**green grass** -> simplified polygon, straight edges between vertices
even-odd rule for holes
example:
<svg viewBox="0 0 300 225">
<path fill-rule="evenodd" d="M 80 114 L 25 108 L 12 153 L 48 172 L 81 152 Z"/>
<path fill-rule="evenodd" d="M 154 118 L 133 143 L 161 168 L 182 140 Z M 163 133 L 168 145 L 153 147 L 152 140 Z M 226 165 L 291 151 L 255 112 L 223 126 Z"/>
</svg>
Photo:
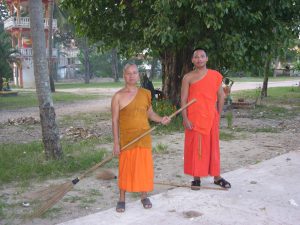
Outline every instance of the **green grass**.
<svg viewBox="0 0 300 225">
<path fill-rule="evenodd" d="M 120 82 L 111 82 L 95 83 L 91 83 L 87 84 L 83 83 L 56 83 L 55 86 L 57 90 L 62 89 L 81 88 L 121 88 L 124 86 L 124 82 L 122 81 L 118 81 Z M 152 81 L 154 88 L 161 88 L 162 86 L 162 80 L 160 79 L 155 79 Z M 139 83 L 138 84 L 139 86 Z"/>
<path fill-rule="evenodd" d="M 42 143 L 37 141 L 26 144 L 0 144 L 0 183 L 6 183 L 14 181 L 28 181 L 31 179 L 39 179 L 41 180 L 51 178 L 55 178 L 84 170 L 102 160 L 105 150 L 101 149 L 95 149 L 95 146 L 99 143 L 99 139 L 94 139 L 90 140 L 85 140 L 74 143 L 67 141 L 62 141 L 63 150 L 65 155 L 63 160 L 55 160 L 45 161 Z"/>
<path fill-rule="evenodd" d="M 167 152 L 168 146 L 161 143 L 159 143 L 153 148 L 153 152 L 157 154 L 164 154 L 169 153 Z"/>
<path fill-rule="evenodd" d="M 0 219 L 3 218 L 4 218 L 4 214 L 5 204 L 0 198 Z"/>
<path fill-rule="evenodd" d="M 294 103 L 299 104 L 300 102 L 300 88 L 298 87 L 271 87 L 273 88 L 268 88 L 268 96 L 266 99 L 268 102 L 279 103 L 293 104 Z M 243 98 L 246 100 L 255 100 L 258 95 L 260 94 L 257 88 L 254 90 L 247 90 L 234 92 L 231 94 L 235 101 L 239 98 Z"/>
<path fill-rule="evenodd" d="M 80 88 L 120 88 L 124 86 L 124 82 L 105 82 L 101 83 L 91 83 L 87 84 L 83 83 L 56 83 L 55 85 L 56 89 L 63 89 Z"/>
<path fill-rule="evenodd" d="M 96 112 L 92 112 L 88 113 L 78 113 L 75 115 L 65 115 L 58 119 L 60 126 L 73 126 L 77 124 L 84 124 L 85 127 L 96 124 L 97 123 L 103 121 L 107 121 L 111 120 L 111 113 L 109 112 L 104 112 L 98 113 L 100 112 L 94 113 Z"/>
<path fill-rule="evenodd" d="M 262 82 L 264 78 L 262 77 L 228 77 L 231 79 L 236 82 Z M 271 77 L 270 76 L 269 81 L 275 82 L 273 81 L 280 81 L 295 80 L 299 80 L 299 77 Z"/>
<path fill-rule="evenodd" d="M 220 140 L 227 141 L 233 140 L 237 138 L 236 137 L 233 132 L 227 133 L 229 132 L 221 131 L 220 132 L 219 137 L 220 135 Z"/>
<path fill-rule="evenodd" d="M 20 91 L 18 95 L 19 96 L 4 97 L 0 97 L 0 110 L 9 109 L 14 109 L 30 107 L 34 107 L 38 106 L 38 101 L 37 96 L 35 92 L 21 91 Z M 54 104 L 57 103 L 62 103 L 89 100 L 102 98 L 101 97 L 100 95 L 90 94 L 83 95 L 79 94 L 60 92 L 54 92 L 56 93 L 52 93 L 52 97 Z"/>
</svg>

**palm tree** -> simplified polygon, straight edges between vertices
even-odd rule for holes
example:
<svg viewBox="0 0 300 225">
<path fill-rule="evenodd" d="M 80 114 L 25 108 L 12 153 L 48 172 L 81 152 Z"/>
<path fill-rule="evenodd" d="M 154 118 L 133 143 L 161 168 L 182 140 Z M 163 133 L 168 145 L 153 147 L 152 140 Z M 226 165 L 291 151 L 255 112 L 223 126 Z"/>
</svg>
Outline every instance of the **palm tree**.
<svg viewBox="0 0 300 225">
<path fill-rule="evenodd" d="M 46 159 L 58 159 L 62 158 L 63 154 L 60 142 L 59 134 L 59 130 L 55 118 L 55 112 L 49 86 L 49 79 L 47 66 L 46 51 L 46 43 L 44 33 L 43 12 L 42 1 L 38 0 L 29 0 L 29 9 L 32 44 L 33 53 L 34 73 L 36 86 L 36 90 L 38 98 L 43 141 L 46 155 Z"/>
</svg>

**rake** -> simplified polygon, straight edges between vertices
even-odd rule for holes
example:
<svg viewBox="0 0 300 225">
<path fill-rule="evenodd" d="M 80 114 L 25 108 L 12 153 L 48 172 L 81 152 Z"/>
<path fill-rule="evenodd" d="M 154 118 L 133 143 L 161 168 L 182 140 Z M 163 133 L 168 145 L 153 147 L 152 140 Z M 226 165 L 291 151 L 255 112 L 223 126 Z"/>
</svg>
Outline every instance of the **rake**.
<svg viewBox="0 0 300 225">
<path fill-rule="evenodd" d="M 81 180 L 85 178 L 88 174 L 94 171 L 98 168 L 102 166 L 113 159 L 115 155 L 111 154 L 113 155 L 109 156 L 86 171 L 81 175 L 71 181 L 68 181 L 64 183 L 59 185 L 58 184 L 56 188 L 51 187 L 51 191 L 45 190 L 44 189 L 43 193 L 52 193 L 50 198 L 35 211 L 34 211 L 30 217 L 32 217 L 30 218 L 39 217 L 58 202 L 59 201 Z M 154 127 L 145 132 L 124 146 L 123 146 L 121 150 L 127 149 L 126 148 L 139 140 L 150 133 L 158 127 L 154 125 Z M 170 120 L 172 118 L 188 107 L 192 104 L 196 102 L 196 99 L 193 99 L 184 106 L 179 109 L 169 116 Z"/>
</svg>

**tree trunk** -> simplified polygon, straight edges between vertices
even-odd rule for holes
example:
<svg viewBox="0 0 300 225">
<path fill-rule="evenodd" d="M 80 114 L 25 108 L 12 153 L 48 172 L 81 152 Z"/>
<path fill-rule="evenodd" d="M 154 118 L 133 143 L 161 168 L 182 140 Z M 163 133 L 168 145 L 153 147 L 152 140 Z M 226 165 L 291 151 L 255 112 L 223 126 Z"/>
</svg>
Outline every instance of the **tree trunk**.
<svg viewBox="0 0 300 225">
<path fill-rule="evenodd" d="M 49 12 L 48 10 L 49 15 L 48 22 L 49 29 L 48 30 L 48 66 L 50 82 L 51 92 L 55 92 L 55 87 L 53 75 L 53 65 L 54 65 L 52 56 L 53 54 L 52 50 L 53 44 L 53 14 L 54 4 L 54 0 L 50 0 L 49 3 L 48 7 Z"/>
<path fill-rule="evenodd" d="M 265 64 L 264 73 L 264 77 L 263 86 L 261 92 L 261 99 L 266 98 L 264 97 L 268 97 L 267 96 L 268 80 L 270 72 L 271 60 L 270 54 L 269 56 L 268 54 Z"/>
<path fill-rule="evenodd" d="M 177 52 L 169 51 L 165 51 L 162 56 L 161 54 L 162 66 L 163 93 L 165 99 L 169 99 L 175 106 L 180 106 L 181 81 L 184 75 L 192 69 L 191 57 L 192 51 L 191 49 L 184 49 Z"/>
<path fill-rule="evenodd" d="M 119 81 L 118 66 L 118 61 L 117 50 L 114 48 L 111 53 L 112 55 L 112 63 L 111 63 L 113 78 L 114 76 L 114 81 L 117 82 Z"/>
<path fill-rule="evenodd" d="M 154 77 L 155 69 L 157 65 L 157 59 L 153 58 L 151 61 L 151 66 L 150 75 L 149 79 L 152 80 Z"/>
<path fill-rule="evenodd" d="M 58 159 L 62 158 L 63 154 L 60 142 L 59 135 L 59 130 L 55 118 L 55 112 L 51 95 L 49 84 L 49 76 L 47 66 L 46 49 L 46 45 L 44 29 L 43 16 L 43 10 L 42 1 L 38 0 L 29 0 L 29 6 L 30 22 L 31 32 L 33 53 L 34 73 L 36 86 L 36 90 L 38 98 L 42 133 L 42 137 L 45 149 L 46 159 Z"/>
<path fill-rule="evenodd" d="M 90 69 L 89 52 L 88 39 L 86 36 L 83 41 L 83 46 L 84 62 L 85 70 L 85 74 L 84 78 L 85 84 L 88 84 L 90 81 Z"/>
</svg>

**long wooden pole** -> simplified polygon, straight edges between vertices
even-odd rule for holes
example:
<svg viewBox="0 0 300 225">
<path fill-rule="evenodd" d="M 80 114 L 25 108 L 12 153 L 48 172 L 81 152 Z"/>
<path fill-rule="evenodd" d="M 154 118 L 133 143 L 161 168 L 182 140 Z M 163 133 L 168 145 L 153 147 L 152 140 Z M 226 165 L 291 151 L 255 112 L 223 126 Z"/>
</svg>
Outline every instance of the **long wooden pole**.
<svg viewBox="0 0 300 225">
<path fill-rule="evenodd" d="M 111 155 L 89 169 L 80 176 L 71 181 L 74 185 L 80 181 L 78 180 L 80 180 L 87 176 L 86 175 L 95 170 L 99 167 L 105 164 L 111 160 L 113 159 L 114 155 Z M 136 138 L 124 146 L 123 146 L 121 150 L 125 150 L 128 147 L 142 138 L 150 133 L 158 127 L 156 126 L 153 127 Z M 170 119 L 177 115 L 182 111 L 188 107 L 192 104 L 196 102 L 196 99 L 192 99 L 192 100 L 182 107 L 169 116 Z"/>
</svg>

